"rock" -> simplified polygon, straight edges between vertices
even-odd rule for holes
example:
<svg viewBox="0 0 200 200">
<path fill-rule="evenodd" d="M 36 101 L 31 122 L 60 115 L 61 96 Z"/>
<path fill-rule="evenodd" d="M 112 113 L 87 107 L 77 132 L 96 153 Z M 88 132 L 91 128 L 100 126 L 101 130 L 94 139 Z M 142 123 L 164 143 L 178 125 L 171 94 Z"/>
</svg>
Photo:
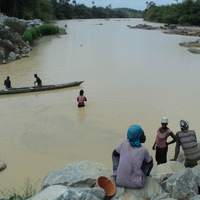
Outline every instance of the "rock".
<svg viewBox="0 0 200 200">
<path fill-rule="evenodd" d="M 200 195 L 196 195 L 198 196 L 195 196 L 189 199 L 190 200 L 200 200 Z"/>
<path fill-rule="evenodd" d="M 58 185 L 54 185 L 56 186 L 51 186 L 40 192 L 34 196 L 28 199 L 29 200 L 57 200 L 67 191 L 67 187 Z"/>
<path fill-rule="evenodd" d="M 51 186 L 45 189 L 28 200 L 99 200 L 104 199 L 105 193 L 104 195 L 104 191 L 99 188 L 73 188 L 57 185 L 53 186 Z"/>
<path fill-rule="evenodd" d="M 2 171 L 6 169 L 7 167 L 6 163 L 5 163 L 1 161 L 0 162 L 0 171 Z"/>
<path fill-rule="evenodd" d="M 143 200 L 150 199 L 153 197 L 151 196 L 156 196 L 160 195 L 163 191 L 160 185 L 155 180 L 150 177 L 148 177 L 144 188 L 142 189 L 126 189 L 123 195 L 114 197 L 114 200 Z"/>
<path fill-rule="evenodd" d="M 198 184 L 198 180 L 197 176 L 195 176 L 192 169 L 190 168 L 186 168 L 186 169 L 176 173 L 168 178 L 162 185 L 165 191 L 170 194 L 171 197 L 177 199 L 187 199 L 197 195 L 198 193 L 198 187 L 197 182 Z"/>
<path fill-rule="evenodd" d="M 4 40 L 0 39 L 0 47 L 4 48 L 6 51 L 11 52 L 9 51 L 14 51 L 15 47 L 12 42 L 8 40 Z"/>
<path fill-rule="evenodd" d="M 185 169 L 184 165 L 179 162 L 174 161 L 170 161 L 167 163 L 155 166 L 152 170 L 151 174 L 152 178 L 156 179 L 159 183 L 160 183 L 167 178 L 173 174 L 181 170 L 184 170 Z"/>
<path fill-rule="evenodd" d="M 112 199 L 112 200 L 116 200 L 122 198 L 120 197 L 124 196 L 125 192 L 125 188 L 121 187 L 117 187 L 116 189 L 117 191 L 115 195 Z"/>
<path fill-rule="evenodd" d="M 200 165 L 198 165 L 193 168 L 192 169 L 193 175 L 197 177 L 197 183 L 199 188 L 200 186 Z"/>
<path fill-rule="evenodd" d="M 4 62 L 3 61 L 5 60 L 5 49 L 1 47 L 0 48 L 0 64 Z"/>
<path fill-rule="evenodd" d="M 135 26 L 129 25 L 126 26 L 132 29 L 139 29 L 150 30 L 154 30 L 161 29 L 159 27 L 153 26 L 146 24 L 139 24 Z"/>
<path fill-rule="evenodd" d="M 57 200 L 103 200 L 105 196 L 105 194 L 103 190 L 99 188 L 68 188 L 67 191 Z"/>
<path fill-rule="evenodd" d="M 169 193 L 165 193 L 163 192 L 162 194 L 158 195 L 153 195 L 151 198 L 151 200 L 160 200 L 169 199 L 170 198 L 170 194 Z"/>
<path fill-rule="evenodd" d="M 200 48 L 189 48 L 188 51 L 195 54 L 200 54 Z"/>
<path fill-rule="evenodd" d="M 42 184 L 42 188 L 49 187 L 47 186 L 54 185 L 61 185 L 78 187 L 93 186 L 96 182 L 97 177 L 102 176 L 109 176 L 111 173 L 111 171 L 107 170 L 103 165 L 98 163 L 86 161 L 81 161 L 75 163 L 69 164 L 63 169 L 50 172 L 44 179 Z"/>
<path fill-rule="evenodd" d="M 8 56 L 8 60 L 11 61 L 17 60 L 16 59 L 17 57 L 15 53 L 11 51 Z"/>
</svg>

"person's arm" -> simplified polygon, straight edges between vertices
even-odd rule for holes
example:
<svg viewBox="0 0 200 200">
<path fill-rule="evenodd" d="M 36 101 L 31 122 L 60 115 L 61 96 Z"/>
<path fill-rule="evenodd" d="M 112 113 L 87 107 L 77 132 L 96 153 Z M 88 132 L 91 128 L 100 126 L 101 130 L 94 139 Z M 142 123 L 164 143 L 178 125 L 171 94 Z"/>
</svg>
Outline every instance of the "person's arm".
<svg viewBox="0 0 200 200">
<path fill-rule="evenodd" d="M 174 159 L 171 159 L 175 161 L 176 161 L 180 152 L 180 142 L 178 138 L 178 135 L 176 135 L 176 143 L 175 152 Z"/>
<path fill-rule="evenodd" d="M 153 145 L 152 150 L 155 150 L 156 146 L 156 140 Z"/>
<path fill-rule="evenodd" d="M 86 96 L 84 100 L 87 101 L 87 100 Z"/>
<path fill-rule="evenodd" d="M 167 142 L 167 146 L 168 145 L 172 144 L 176 142 L 176 137 L 173 132 L 170 132 L 169 134 L 172 138 L 173 140 L 169 142 Z"/>
</svg>

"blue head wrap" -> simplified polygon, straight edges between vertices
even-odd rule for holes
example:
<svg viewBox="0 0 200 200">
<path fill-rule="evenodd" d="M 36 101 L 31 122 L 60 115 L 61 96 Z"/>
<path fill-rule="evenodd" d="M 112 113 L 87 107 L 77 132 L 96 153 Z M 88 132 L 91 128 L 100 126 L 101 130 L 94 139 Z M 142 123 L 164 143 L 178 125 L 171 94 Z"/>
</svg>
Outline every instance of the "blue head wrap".
<svg viewBox="0 0 200 200">
<path fill-rule="evenodd" d="M 141 147 L 140 136 L 141 138 L 141 136 L 144 132 L 142 128 L 140 127 L 142 126 L 137 125 L 133 125 L 129 127 L 127 134 L 127 138 L 129 142 L 132 147 Z"/>
</svg>

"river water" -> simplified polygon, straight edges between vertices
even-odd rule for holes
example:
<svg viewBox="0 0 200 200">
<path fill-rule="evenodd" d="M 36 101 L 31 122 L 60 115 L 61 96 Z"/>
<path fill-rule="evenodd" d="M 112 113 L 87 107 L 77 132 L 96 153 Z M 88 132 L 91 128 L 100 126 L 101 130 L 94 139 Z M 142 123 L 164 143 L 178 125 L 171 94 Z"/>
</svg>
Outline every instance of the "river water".
<svg viewBox="0 0 200 200">
<path fill-rule="evenodd" d="M 7 163 L 8 168 L 0 174 L 0 188 L 4 190 L 15 188 L 20 190 L 28 179 L 35 184 L 40 184 L 41 179 L 51 170 L 62 168 L 67 163 L 79 160 L 90 160 L 104 163 L 107 167 L 111 167 L 111 153 L 114 147 L 124 139 L 129 125 L 136 123 L 142 124 L 147 136 L 147 141 L 146 145 L 154 157 L 154 152 L 150 150 L 154 140 L 156 130 L 159 126 L 161 116 L 167 116 L 170 122 L 169 126 L 174 132 L 178 130 L 178 120 L 183 119 L 189 120 L 191 128 L 200 133 L 199 113 L 200 101 L 199 77 L 200 71 L 200 56 L 189 53 L 186 49 L 179 47 L 178 43 L 191 40 L 191 37 L 164 34 L 159 31 L 150 31 L 129 29 L 125 25 L 142 23 L 142 19 L 114 19 L 112 20 L 81 20 L 59 21 L 60 26 L 68 25 L 67 30 L 68 34 L 60 37 L 49 37 L 41 39 L 32 52 L 30 57 L 0 67 L 0 77 L 1 83 L 8 74 L 11 78 L 13 86 L 27 86 L 33 84 L 33 74 L 37 73 L 43 80 L 44 84 L 63 83 L 77 80 L 85 80 L 84 84 L 80 87 L 39 93 L 25 94 L 0 97 L 0 122 L 1 126 L 0 137 L 0 159 Z M 80 88 L 84 89 L 88 98 L 87 108 L 83 109 L 77 109 L 76 98 Z M 168 157 L 171 158 L 175 146 L 171 146 Z"/>
</svg>

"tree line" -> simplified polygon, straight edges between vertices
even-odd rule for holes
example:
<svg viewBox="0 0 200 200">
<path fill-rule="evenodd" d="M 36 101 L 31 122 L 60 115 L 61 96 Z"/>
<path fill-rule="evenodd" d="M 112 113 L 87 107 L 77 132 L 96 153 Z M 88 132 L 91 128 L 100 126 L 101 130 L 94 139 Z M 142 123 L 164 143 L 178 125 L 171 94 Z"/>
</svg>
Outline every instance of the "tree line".
<svg viewBox="0 0 200 200">
<path fill-rule="evenodd" d="M 145 20 L 158 22 L 172 24 L 191 25 L 200 25 L 200 0 L 185 0 L 181 2 L 176 1 L 176 3 L 169 5 L 161 6 L 157 6 L 153 1 L 149 2 L 147 2 L 147 7 L 145 11 L 144 12 L 144 18 Z"/>
<path fill-rule="evenodd" d="M 58 4 L 57 0 L 0 0 L 0 12 L 1 12 L 9 16 L 14 16 L 19 18 L 30 19 L 39 18 L 43 20 L 47 20 L 55 18 L 58 19 L 62 19 L 85 18 L 121 18 L 138 17 L 142 17 L 142 11 L 136 11 L 138 10 L 124 8 L 118 9 L 112 9 L 112 5 L 110 3 L 106 8 L 96 6 L 94 1 L 92 1 L 92 7 L 88 7 L 82 4 L 79 4 L 74 0 L 71 3 L 70 0 L 61 0 Z"/>
</svg>

